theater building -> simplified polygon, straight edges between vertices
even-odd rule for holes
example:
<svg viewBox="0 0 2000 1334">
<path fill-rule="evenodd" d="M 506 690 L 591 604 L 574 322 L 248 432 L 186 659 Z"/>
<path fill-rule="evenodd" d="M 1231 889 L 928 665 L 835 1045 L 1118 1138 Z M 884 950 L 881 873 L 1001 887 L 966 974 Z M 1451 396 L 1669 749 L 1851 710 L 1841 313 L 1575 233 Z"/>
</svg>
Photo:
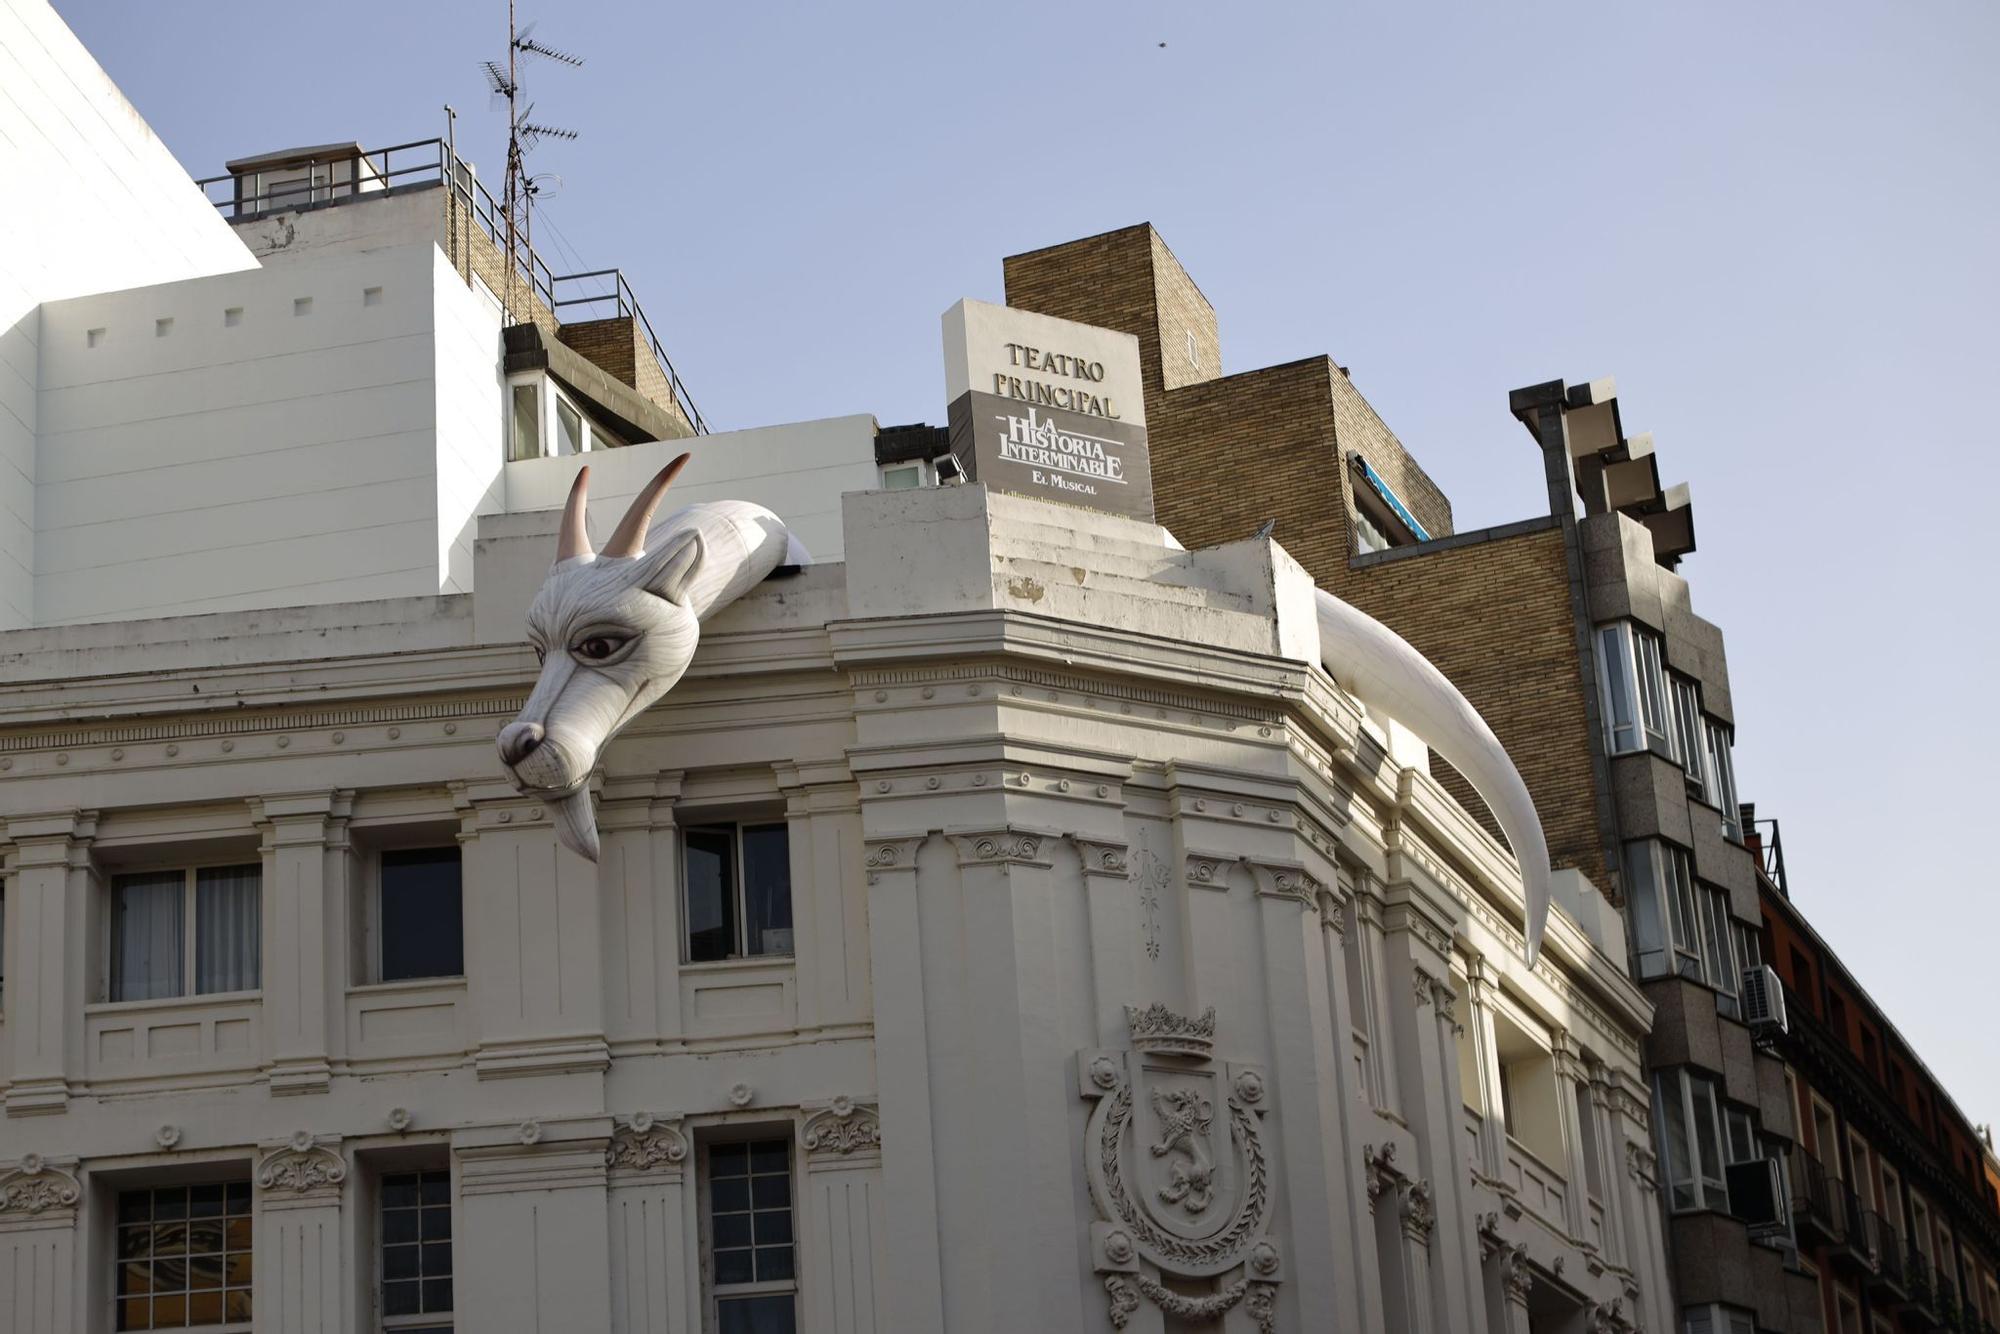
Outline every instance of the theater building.
<svg viewBox="0 0 2000 1334">
<path fill-rule="evenodd" d="M 532 259 L 510 277 L 474 175 L 447 144 L 322 146 L 237 160 L 204 199 L 44 3 L 10 0 L 0 10 L 10 177 L 38 184 L 5 221 L 6 619 L 0 638 L 0 1327 L 35 1334 L 188 1327 L 229 1330 L 1016 1331 L 1021 1329 L 1555 1331 L 1672 1327 L 1641 1051 L 1654 1010 L 1627 972 L 1626 931 L 1593 867 L 1563 870 L 1540 964 L 1525 967 L 1519 868 L 1418 736 L 1365 708 L 1319 666 L 1310 556 L 1253 532 L 1167 535 L 1146 492 L 1154 351 L 1119 326 L 965 303 L 946 315 L 945 427 L 882 431 L 867 417 L 711 432 L 622 281 L 604 306 L 581 306 Z M 816 559 L 765 583 L 707 625 L 690 675 L 606 750 L 594 786 L 602 852 L 595 865 L 559 847 L 548 809 L 505 783 L 492 743 L 537 673 L 522 617 L 550 562 L 561 496 L 587 461 L 599 532 L 667 458 L 694 453 L 675 500 L 752 499 L 782 514 Z M 969 350 L 1025 346 L 1021 394 Z"/>
</svg>

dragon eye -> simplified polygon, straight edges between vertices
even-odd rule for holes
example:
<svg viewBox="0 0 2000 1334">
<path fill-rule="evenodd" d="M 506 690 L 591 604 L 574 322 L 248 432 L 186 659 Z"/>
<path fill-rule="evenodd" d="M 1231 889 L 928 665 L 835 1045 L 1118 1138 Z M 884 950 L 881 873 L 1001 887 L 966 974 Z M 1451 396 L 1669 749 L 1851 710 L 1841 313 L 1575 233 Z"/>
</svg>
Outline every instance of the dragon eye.
<svg viewBox="0 0 2000 1334">
<path fill-rule="evenodd" d="M 615 656 L 629 641 L 602 635 L 597 635 L 583 640 L 574 646 L 573 652 L 578 656 L 590 662 L 603 662 Z"/>
</svg>

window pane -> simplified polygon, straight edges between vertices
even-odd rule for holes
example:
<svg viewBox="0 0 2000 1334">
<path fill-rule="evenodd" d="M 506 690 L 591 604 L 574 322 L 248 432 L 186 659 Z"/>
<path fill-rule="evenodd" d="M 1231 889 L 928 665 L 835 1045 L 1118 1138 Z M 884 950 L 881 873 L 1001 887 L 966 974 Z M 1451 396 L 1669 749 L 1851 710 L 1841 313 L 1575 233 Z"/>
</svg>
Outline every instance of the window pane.
<svg viewBox="0 0 2000 1334">
<path fill-rule="evenodd" d="M 1728 1208 L 1722 1173 L 1722 1146 L 1712 1084 L 1696 1078 L 1692 1083 L 1694 1112 L 1693 1139 L 1696 1152 L 1699 1156 L 1698 1173 L 1704 1183 L 1707 1207 L 1724 1210 Z"/>
<path fill-rule="evenodd" d="M 921 485 L 920 465 L 911 464 L 896 467 L 886 468 L 882 475 L 883 489 L 912 489 Z"/>
<path fill-rule="evenodd" d="M 1635 842 L 1627 845 L 1625 872 L 1628 916 L 1639 973 L 1644 977 L 1662 976 L 1672 971 L 1660 893 L 1656 844 Z"/>
<path fill-rule="evenodd" d="M 210 993 L 257 990 L 260 985 L 261 867 L 254 865 L 201 869 L 196 874 L 196 992 Z"/>
<path fill-rule="evenodd" d="M 718 1334 L 796 1334 L 794 1299 L 789 1293 L 755 1297 L 726 1299 L 718 1302 Z"/>
<path fill-rule="evenodd" d="M 580 413 L 559 395 L 556 399 L 556 411 L 558 426 L 557 453 L 565 455 L 577 454 L 585 451 L 583 426 Z"/>
<path fill-rule="evenodd" d="M 460 852 L 456 847 L 385 852 L 381 859 L 380 919 L 381 923 L 381 981 L 463 975 L 462 893 Z"/>
<path fill-rule="evenodd" d="M 1632 663 L 1630 656 L 1628 626 L 1616 625 L 1603 627 L 1598 634 L 1600 683 L 1611 750 L 1618 753 L 1640 747 Z"/>
<path fill-rule="evenodd" d="M 1682 1078 L 1679 1072 L 1665 1072 L 1657 1076 L 1656 1111 L 1661 1128 L 1661 1145 L 1665 1159 L 1664 1167 L 1670 1186 L 1671 1207 L 1678 1210 L 1697 1207 Z"/>
<path fill-rule="evenodd" d="M 788 827 L 783 824 L 744 827 L 742 833 L 747 955 L 789 954 L 793 952 L 792 895 Z"/>
<path fill-rule="evenodd" d="M 508 457 L 511 462 L 540 457 L 539 400 L 537 385 L 523 384 L 512 387 L 512 428 L 510 436 Z"/>
<path fill-rule="evenodd" d="M 1649 738 L 1663 745 L 1668 743 L 1668 722 L 1665 683 L 1659 640 L 1654 635 L 1641 631 L 1634 631 L 1638 649 L 1641 712 L 1644 726 Z"/>
<path fill-rule="evenodd" d="M 118 1328 L 173 1328 L 248 1319 L 248 1286 L 252 1281 L 247 1183 L 212 1183 L 123 1192 L 119 1195 L 117 1248 L 120 1259 L 115 1271 Z M 239 1206 L 242 1217 L 231 1216 Z"/>
<path fill-rule="evenodd" d="M 182 995 L 185 917 L 185 873 L 176 871 L 116 877 L 113 882 L 110 1000 L 133 1001 Z"/>
<path fill-rule="evenodd" d="M 688 951 L 688 960 L 696 962 L 729 958 L 735 955 L 734 910 L 734 836 L 729 829 L 690 829 L 685 836 L 685 868 Z"/>
</svg>

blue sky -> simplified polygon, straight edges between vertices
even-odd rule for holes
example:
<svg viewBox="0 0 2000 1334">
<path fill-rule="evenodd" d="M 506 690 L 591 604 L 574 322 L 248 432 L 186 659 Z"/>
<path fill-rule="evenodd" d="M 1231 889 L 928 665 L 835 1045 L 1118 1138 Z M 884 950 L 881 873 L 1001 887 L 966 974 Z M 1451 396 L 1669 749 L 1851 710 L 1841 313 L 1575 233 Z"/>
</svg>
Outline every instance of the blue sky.
<svg viewBox="0 0 2000 1334">
<path fill-rule="evenodd" d="M 943 421 L 938 315 L 961 295 L 1000 299 L 1002 255 L 1143 220 L 1155 223 L 1219 310 L 1226 370 L 1331 353 L 1453 499 L 1461 529 L 1532 516 L 1542 502 L 1533 446 L 1504 410 L 1510 387 L 1617 375 L 1628 431 L 1653 430 L 1666 480 L 1692 483 L 1700 550 L 1686 565 L 1698 609 L 1728 634 L 1742 795 L 1782 821 L 1793 895 L 1975 1120 L 2000 1117 L 1992 959 L 2000 924 L 1988 823 L 1997 811 L 1992 504 L 2000 484 L 1991 412 L 2000 292 L 2000 8 L 1981 3 L 1367 6 L 1079 2 L 990 6 L 522 3 L 540 39 L 588 57 L 581 71 L 543 64 L 527 71 L 539 117 L 582 133 L 534 152 L 532 169 L 557 176 L 536 230 L 557 269 L 623 266 L 709 422 L 722 428 L 866 411 L 886 422 Z M 58 0 L 58 8 L 193 175 L 216 175 L 230 156 L 342 138 L 377 146 L 442 134 L 444 103 L 458 107 L 461 150 L 497 182 L 504 124 L 478 69 L 505 48 L 503 3 L 149 4 Z"/>
</svg>

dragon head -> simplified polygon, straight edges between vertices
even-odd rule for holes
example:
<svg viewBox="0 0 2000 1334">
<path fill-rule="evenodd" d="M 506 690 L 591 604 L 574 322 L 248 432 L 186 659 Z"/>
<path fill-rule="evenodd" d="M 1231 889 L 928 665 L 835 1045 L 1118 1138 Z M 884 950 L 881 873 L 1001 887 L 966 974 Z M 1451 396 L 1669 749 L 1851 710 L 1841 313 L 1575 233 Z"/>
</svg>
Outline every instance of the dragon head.
<svg viewBox="0 0 2000 1334">
<path fill-rule="evenodd" d="M 593 552 L 585 525 L 589 468 L 580 468 L 565 505 L 555 562 L 528 612 L 528 635 L 541 663 L 540 674 L 522 712 L 497 735 L 497 749 L 516 789 L 549 802 L 562 843 L 594 862 L 600 849 L 587 783 L 604 746 L 629 722 L 680 680 L 694 656 L 700 625 L 683 596 L 704 555 L 701 537 L 692 530 L 671 535 L 655 550 L 646 550 L 648 529 L 663 495 L 689 457 L 684 453 L 666 466 L 634 499 L 602 552 Z"/>
</svg>

